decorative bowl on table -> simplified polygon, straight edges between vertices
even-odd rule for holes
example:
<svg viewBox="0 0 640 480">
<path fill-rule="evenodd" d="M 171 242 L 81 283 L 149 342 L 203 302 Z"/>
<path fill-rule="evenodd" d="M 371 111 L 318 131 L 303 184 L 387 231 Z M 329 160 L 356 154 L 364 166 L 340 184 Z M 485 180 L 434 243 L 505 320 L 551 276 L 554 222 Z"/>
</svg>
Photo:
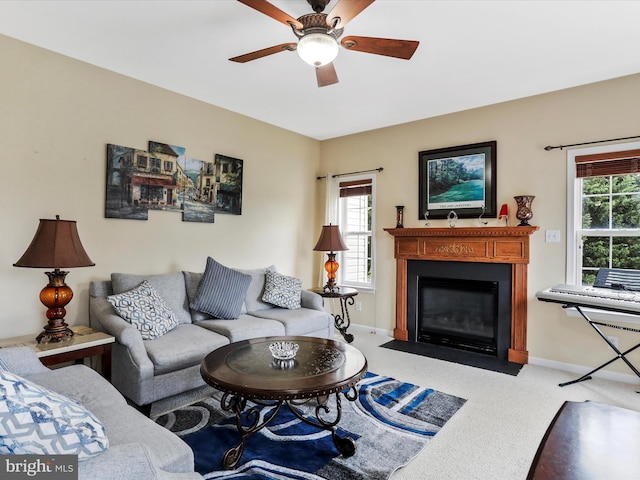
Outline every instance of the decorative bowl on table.
<svg viewBox="0 0 640 480">
<path fill-rule="evenodd" d="M 269 349 L 271 352 L 274 359 L 279 361 L 283 361 L 290 360 L 294 359 L 299 348 L 298 344 L 288 341 L 279 341 L 270 344 Z"/>
</svg>

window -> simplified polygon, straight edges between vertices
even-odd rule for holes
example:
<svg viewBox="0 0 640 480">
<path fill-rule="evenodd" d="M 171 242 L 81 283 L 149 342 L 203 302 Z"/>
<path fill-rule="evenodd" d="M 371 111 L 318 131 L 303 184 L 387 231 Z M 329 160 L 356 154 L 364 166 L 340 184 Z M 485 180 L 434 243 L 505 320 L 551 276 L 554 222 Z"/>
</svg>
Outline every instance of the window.
<svg viewBox="0 0 640 480">
<path fill-rule="evenodd" d="M 375 215 L 375 178 L 371 176 L 341 177 L 338 186 L 339 193 L 338 214 L 340 229 L 343 238 L 349 250 L 341 252 L 339 260 L 340 266 L 338 283 L 362 289 L 374 289 L 374 238 L 373 233 L 375 229 L 374 223 Z"/>
<path fill-rule="evenodd" d="M 151 156 L 150 160 L 151 172 L 154 173 L 160 173 L 161 165 L 161 160 L 157 158 Z"/>
<path fill-rule="evenodd" d="M 573 150 L 568 153 L 568 190 L 567 283 L 591 285 L 599 268 L 617 268 L 640 269 L 640 143 L 629 144 Z"/>
<path fill-rule="evenodd" d="M 147 160 L 148 160 L 146 156 L 138 155 L 137 157 L 137 161 L 136 165 L 137 167 L 142 169 L 146 169 L 147 165 Z"/>
</svg>

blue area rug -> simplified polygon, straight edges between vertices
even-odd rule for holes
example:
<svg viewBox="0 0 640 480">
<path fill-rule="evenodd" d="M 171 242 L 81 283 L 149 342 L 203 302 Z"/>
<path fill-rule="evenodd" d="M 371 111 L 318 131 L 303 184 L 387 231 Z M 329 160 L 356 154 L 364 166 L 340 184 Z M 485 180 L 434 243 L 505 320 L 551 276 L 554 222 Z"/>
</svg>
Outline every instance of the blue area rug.
<svg viewBox="0 0 640 480">
<path fill-rule="evenodd" d="M 319 429 L 300 421 L 284 405 L 268 426 L 249 438 L 237 468 L 233 470 L 223 470 L 222 459 L 226 449 L 239 445 L 240 437 L 235 424 L 235 416 L 220 409 L 220 392 L 205 400 L 159 417 L 156 421 L 184 439 L 194 450 L 196 469 L 208 479 L 329 479 L 370 480 L 387 479 L 397 469 L 407 464 L 420 452 L 463 405 L 466 400 L 455 396 L 370 373 L 358 384 L 359 395 L 355 403 L 342 399 L 342 418 L 338 427 L 338 434 L 354 439 L 356 446 L 355 455 L 344 459 L 334 446 L 330 432 Z M 314 418 L 315 401 L 299 406 L 299 411 L 306 417 Z M 268 415 L 270 407 L 260 407 L 260 415 Z"/>
</svg>

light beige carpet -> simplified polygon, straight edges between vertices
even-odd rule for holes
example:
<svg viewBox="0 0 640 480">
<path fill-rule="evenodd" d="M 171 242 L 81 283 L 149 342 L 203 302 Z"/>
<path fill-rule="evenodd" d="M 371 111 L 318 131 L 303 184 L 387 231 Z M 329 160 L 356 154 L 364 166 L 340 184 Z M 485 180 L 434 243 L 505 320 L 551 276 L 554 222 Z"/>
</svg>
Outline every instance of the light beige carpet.
<svg viewBox="0 0 640 480">
<path fill-rule="evenodd" d="M 579 401 L 591 400 L 640 411 L 640 384 L 621 383 L 597 378 L 569 386 L 559 388 L 558 383 L 578 378 L 577 374 L 526 364 L 516 377 L 508 375 L 382 348 L 378 346 L 390 340 L 389 337 L 354 330 L 355 338 L 353 345 L 362 351 L 368 359 L 370 370 L 383 375 L 393 376 L 407 382 L 429 387 L 467 399 L 466 404 L 434 439 L 409 465 L 399 470 L 392 476 L 392 480 L 524 480 L 539 444 L 549 424 L 565 400 Z"/>
<path fill-rule="evenodd" d="M 517 376 L 508 375 L 383 348 L 379 346 L 391 340 L 388 336 L 372 334 L 365 330 L 352 328 L 355 339 L 352 344 L 367 356 L 370 371 L 422 386 L 431 388 L 467 399 L 466 403 L 415 459 L 392 475 L 391 480 L 524 480 L 541 439 L 557 411 L 565 400 L 579 401 L 590 400 L 640 411 L 640 384 L 621 383 L 597 378 L 565 387 L 558 387 L 559 383 L 577 378 L 578 374 L 526 364 Z M 188 396 L 153 404 L 151 418 L 189 403 L 193 403 L 209 395 L 211 389 L 205 388 Z"/>
</svg>

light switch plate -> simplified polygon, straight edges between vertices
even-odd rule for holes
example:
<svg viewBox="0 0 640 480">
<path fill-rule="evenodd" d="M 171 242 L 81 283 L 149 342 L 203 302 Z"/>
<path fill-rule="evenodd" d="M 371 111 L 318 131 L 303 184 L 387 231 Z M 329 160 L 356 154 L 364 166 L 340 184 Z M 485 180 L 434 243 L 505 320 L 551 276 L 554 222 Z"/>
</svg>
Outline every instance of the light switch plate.
<svg viewBox="0 0 640 480">
<path fill-rule="evenodd" d="M 547 243 L 559 243 L 560 241 L 560 231 L 558 230 L 546 230 L 545 233 L 546 233 L 546 237 L 545 238 Z"/>
</svg>

